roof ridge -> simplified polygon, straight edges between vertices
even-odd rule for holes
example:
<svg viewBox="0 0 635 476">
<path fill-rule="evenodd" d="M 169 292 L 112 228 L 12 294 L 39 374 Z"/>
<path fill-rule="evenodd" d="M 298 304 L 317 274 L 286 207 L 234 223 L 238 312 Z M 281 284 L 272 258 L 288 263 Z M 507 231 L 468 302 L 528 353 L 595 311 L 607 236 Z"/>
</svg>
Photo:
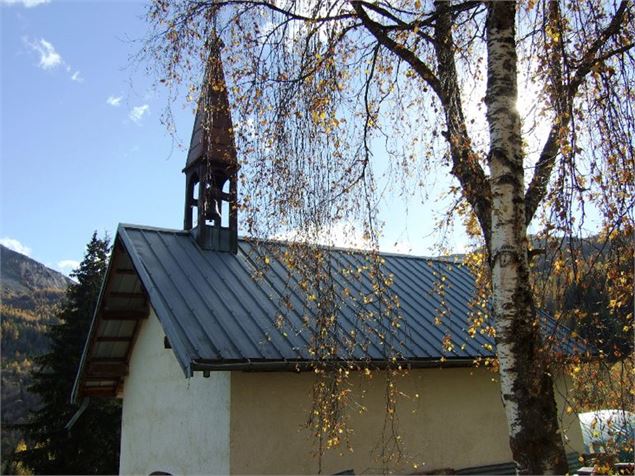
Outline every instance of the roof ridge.
<svg viewBox="0 0 635 476">
<path fill-rule="evenodd" d="M 376 250 L 369 249 L 338 246 L 331 246 L 323 244 L 270 238 L 261 238 L 245 236 L 239 236 L 237 241 L 251 244 L 264 243 L 283 245 L 303 245 L 314 246 L 320 249 L 345 252 L 356 254 L 372 254 Z M 464 264 L 462 260 L 453 255 L 449 256 L 440 256 L 434 257 L 412 254 L 389 252 L 377 250 L 378 256 L 385 257 L 392 257 L 421 260 L 459 266 Z M 120 223 L 118 228 L 127 229 L 134 229 L 170 233 L 185 235 L 192 235 L 189 230 L 176 229 L 126 223 Z"/>
<path fill-rule="evenodd" d="M 184 235 L 190 235 L 190 230 L 175 229 L 145 225 L 141 225 L 128 223 L 119 223 L 118 228 L 118 232 L 120 228 L 121 229 L 132 229 L 152 231 L 161 232 L 172 233 Z"/>
<path fill-rule="evenodd" d="M 306 242 L 294 241 L 271 238 L 262 238 L 239 236 L 239 241 L 252 244 L 257 243 L 267 243 L 287 245 L 303 245 L 314 246 L 317 248 L 335 251 L 349 252 L 355 254 L 370 254 L 376 251 L 371 249 L 336 246 L 331 246 L 323 244 Z M 377 255 L 384 257 L 393 257 L 429 261 L 453 265 L 463 265 L 464 263 L 453 255 L 447 256 L 432 257 L 420 255 L 376 250 Z"/>
</svg>

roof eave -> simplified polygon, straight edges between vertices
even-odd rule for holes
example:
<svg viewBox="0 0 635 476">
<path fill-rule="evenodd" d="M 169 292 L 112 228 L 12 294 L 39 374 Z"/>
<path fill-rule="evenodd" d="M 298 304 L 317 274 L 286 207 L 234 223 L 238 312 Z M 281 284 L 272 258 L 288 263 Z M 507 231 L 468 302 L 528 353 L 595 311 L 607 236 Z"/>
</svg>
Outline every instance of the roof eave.
<svg viewBox="0 0 635 476">
<path fill-rule="evenodd" d="M 191 356 L 187 352 L 184 345 L 174 333 L 169 331 L 171 324 L 168 320 L 163 318 L 163 303 L 157 298 L 154 286 L 126 233 L 126 224 L 120 224 L 117 230 L 112 251 L 108 265 L 100 290 L 99 296 L 92 319 L 73 386 L 70 399 L 73 404 L 78 404 L 83 397 L 82 390 L 82 385 L 86 379 L 87 367 L 90 355 L 101 320 L 101 313 L 106 296 L 109 282 L 113 279 L 114 271 L 114 265 L 116 253 L 125 253 L 131 261 L 138 278 L 147 294 L 150 307 L 155 312 L 174 347 L 172 349 L 186 377 L 190 376 L 192 372 L 190 368 Z M 136 330 L 130 345 L 134 346 L 136 338 Z"/>
<path fill-rule="evenodd" d="M 316 367 L 337 368 L 344 366 L 354 369 L 367 368 L 382 370 L 400 367 L 410 369 L 452 367 L 473 367 L 476 358 L 494 358 L 494 355 L 483 355 L 478 357 L 407 359 L 401 359 L 396 361 L 382 360 L 336 360 L 325 362 L 319 362 L 312 360 L 264 360 L 256 361 L 247 359 L 227 361 L 198 359 L 192 362 L 191 366 L 192 372 L 235 371 L 289 371 L 296 372 L 313 371 Z"/>
<path fill-rule="evenodd" d="M 93 314 L 90 325 L 88 335 L 85 342 L 80 362 L 74 382 L 71 394 L 71 403 L 75 404 L 79 404 L 79 389 L 85 369 L 89 351 L 91 347 L 93 338 L 97 328 L 98 315 L 103 302 L 108 282 L 112 273 L 112 271 L 114 260 L 113 258 L 117 248 L 114 245 L 110 254 L 108 265 L 101 284 L 99 295 Z M 117 237 L 116 236 L 114 242 L 116 244 Z"/>
</svg>

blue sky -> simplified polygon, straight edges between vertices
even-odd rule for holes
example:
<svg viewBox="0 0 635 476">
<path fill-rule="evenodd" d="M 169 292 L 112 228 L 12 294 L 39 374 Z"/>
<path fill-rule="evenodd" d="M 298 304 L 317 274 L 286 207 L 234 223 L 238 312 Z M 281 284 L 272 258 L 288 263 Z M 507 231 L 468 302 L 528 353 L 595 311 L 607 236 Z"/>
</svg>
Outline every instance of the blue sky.
<svg viewBox="0 0 635 476">
<path fill-rule="evenodd" d="M 85 245 L 93 231 L 114 233 L 118 222 L 139 223 L 178 228 L 182 221 L 183 181 L 181 170 L 184 163 L 184 151 L 175 147 L 160 120 L 161 111 L 167 103 L 161 91 L 153 92 L 143 68 L 128 59 L 140 47 L 133 41 L 143 37 L 147 27 L 143 20 L 144 2 L 75 2 L 57 1 L 26 7 L 22 1 L 9 5 L 3 0 L 0 7 L 2 36 L 1 101 L 1 188 L 2 218 L 0 236 L 6 244 L 29 249 L 32 257 L 67 273 L 73 262 L 81 259 Z M 192 113 L 183 109 L 179 132 L 188 137 Z M 27 5 L 39 2 L 28 0 Z"/>
<path fill-rule="evenodd" d="M 146 5 L 143 1 L 0 0 L 1 30 L 1 170 L 1 214 L 0 241 L 56 269 L 68 273 L 80 258 L 93 231 L 114 233 L 119 222 L 175 228 L 182 227 L 184 180 L 181 172 L 187 151 L 176 146 L 159 119 L 167 103 L 164 91 L 154 91 L 142 65 L 131 60 L 148 28 L 143 17 Z M 390 250 L 397 241 L 397 250 L 419 254 L 433 254 L 430 212 L 411 204 L 407 217 L 402 208 L 390 214 L 394 221 L 387 224 L 384 249 Z M 176 106 L 178 135 L 184 143 L 188 143 L 193 121 L 192 110 Z M 461 240 L 459 236 L 452 244 L 461 250 Z"/>
</svg>

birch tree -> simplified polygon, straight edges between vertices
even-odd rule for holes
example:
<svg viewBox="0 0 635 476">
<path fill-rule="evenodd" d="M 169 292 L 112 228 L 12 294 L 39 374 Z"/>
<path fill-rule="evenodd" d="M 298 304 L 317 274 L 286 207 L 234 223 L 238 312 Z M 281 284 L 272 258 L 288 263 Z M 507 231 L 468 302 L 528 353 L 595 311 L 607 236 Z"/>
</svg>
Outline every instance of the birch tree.
<svg viewBox="0 0 635 476">
<path fill-rule="evenodd" d="M 408 194 L 430 181 L 430 170 L 453 176 L 450 191 L 466 225 L 482 239 L 490 280 L 502 398 L 508 421 L 510 447 L 519 473 L 567 473 L 565 453 L 559 429 L 549 359 L 540 333 L 531 276 L 531 246 L 528 239 L 528 226 L 562 240 L 581 231 L 586 215 L 594 215 L 593 232 L 632 237 L 634 165 L 633 148 L 633 4 L 628 0 L 566 2 L 559 0 L 534 0 L 499 2 L 459 1 L 388 1 L 220 0 L 216 1 L 154 0 L 147 14 L 153 29 L 143 51 L 152 57 L 158 79 L 177 91 L 176 85 L 187 83 L 194 98 L 212 29 L 224 42 L 223 57 L 230 84 L 244 177 L 241 202 L 245 210 L 247 232 L 264 235 L 289 230 L 316 235 L 334 223 L 357 223 L 373 245 L 380 237 L 377 188 L 387 177 L 377 178 L 374 149 L 382 143 L 388 157 L 390 181 L 414 179 Z"/>
</svg>

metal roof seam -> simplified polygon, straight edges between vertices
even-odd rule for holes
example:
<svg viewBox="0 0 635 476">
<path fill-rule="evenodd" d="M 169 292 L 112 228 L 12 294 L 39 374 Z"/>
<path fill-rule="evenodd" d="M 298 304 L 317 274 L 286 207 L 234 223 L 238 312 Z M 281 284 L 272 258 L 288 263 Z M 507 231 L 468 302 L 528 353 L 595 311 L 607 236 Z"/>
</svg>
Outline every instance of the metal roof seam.
<svg viewBox="0 0 635 476">
<path fill-rule="evenodd" d="M 173 256 L 181 275 L 190 283 L 191 287 L 200 300 L 205 306 L 213 320 L 217 323 L 218 327 L 225 335 L 227 341 L 231 341 L 231 334 L 227 328 L 221 323 L 221 319 L 214 310 L 212 305 L 207 300 L 206 293 L 201 291 L 194 283 L 191 276 L 183 266 L 183 260 L 174 255 L 170 250 L 172 247 L 164 243 L 165 247 Z M 192 308 L 192 314 L 204 337 L 204 341 L 208 341 L 212 347 L 212 352 L 216 353 L 220 358 L 223 358 L 222 344 L 215 341 L 208 328 L 208 323 L 204 320 L 202 320 L 196 311 Z M 180 239 L 175 239 L 174 242 L 186 258 L 201 275 L 205 284 L 209 287 L 210 280 L 201 270 L 196 264 L 196 257 L 192 257 L 189 251 L 192 246 L 183 246 Z M 239 348 L 233 346 L 236 353 L 240 354 Z M 191 244 L 190 240 L 186 243 Z"/>
<path fill-rule="evenodd" d="M 444 297 L 450 302 L 455 309 L 456 313 L 467 318 L 472 310 L 467 303 L 460 299 L 456 295 L 456 289 L 448 289 Z M 445 320 L 444 325 L 453 333 L 458 337 L 460 334 L 467 334 L 467 330 L 457 323 L 451 317 Z M 470 347 L 476 352 L 481 354 L 484 352 L 475 343 L 473 338 L 471 338 L 462 340 L 466 345 Z M 404 266 L 404 271 L 413 276 L 418 276 L 427 275 L 427 273 L 416 273 L 416 271 L 408 268 L 412 268 L 412 263 L 406 263 Z M 436 277 L 433 281 L 432 290 L 438 281 Z M 432 266 L 436 266 L 438 264 L 445 265 L 445 263 L 433 263 Z M 452 308 L 448 307 L 451 315 L 452 313 Z M 485 343 L 478 342 L 479 346 L 481 346 Z M 426 292 L 431 296 L 429 288 Z M 494 343 L 484 342 L 488 345 Z M 437 299 L 442 300 L 441 295 Z M 467 325 L 467 320 L 463 322 Z M 436 271 L 442 273 L 445 271 Z M 428 262 L 426 265 L 431 266 Z"/>
<path fill-rule="evenodd" d="M 296 286 L 290 286 L 286 287 L 293 295 L 299 306 L 303 308 L 308 310 L 307 304 L 299 295 L 299 283 L 296 277 L 291 273 L 289 273 L 289 277 L 291 281 L 295 282 Z M 276 269 L 278 267 L 283 268 L 278 259 L 274 256 L 272 261 L 269 270 L 274 273 L 281 282 L 285 282 L 284 281 Z M 343 348 L 347 347 L 349 345 L 341 339 L 338 334 L 335 334 L 335 338 Z M 282 299 L 282 293 L 278 289 L 274 287 L 281 299 Z M 312 332 L 316 331 L 307 326 L 304 327 Z M 299 314 L 294 306 L 294 310 L 299 318 Z M 265 277 L 267 274 L 265 272 Z"/>
<path fill-rule="evenodd" d="M 425 302 L 423 307 L 415 294 L 417 290 L 413 284 L 414 280 L 396 279 L 394 281 L 395 290 L 399 289 L 404 292 L 396 292 L 402 304 L 402 310 L 412 316 L 413 323 L 411 323 L 410 328 L 422 339 L 429 344 L 432 349 L 441 344 L 442 340 L 442 335 L 437 344 L 431 342 L 424 331 L 425 329 L 430 335 L 430 328 L 442 334 L 438 328 L 432 321 L 433 313 L 428 317 L 422 312 L 426 304 L 432 308 L 426 310 L 436 312 L 436 305 L 428 299 L 424 292 L 420 294 L 421 300 Z M 403 264 L 399 262 L 399 258 L 386 260 L 387 269 L 393 268 L 393 275 L 397 276 L 401 276 L 397 268 L 405 269 Z M 408 308 L 411 308 L 413 312 L 409 312 Z M 415 314 L 418 307 L 419 313 Z M 403 300 L 403 294 L 407 296 Z M 417 326 L 412 325 L 417 323 Z"/>
<path fill-rule="evenodd" d="M 345 307 L 350 310 L 353 317 L 349 318 L 344 309 L 341 316 L 349 323 L 351 330 L 355 330 L 356 336 L 360 334 L 363 335 L 369 332 L 363 328 L 369 329 L 374 332 L 374 336 L 379 342 L 368 338 L 366 344 L 376 348 L 378 355 L 386 355 L 386 350 L 385 345 L 381 343 L 382 339 L 369 324 L 376 323 L 375 320 L 370 321 L 361 316 L 367 310 L 362 308 L 359 301 L 354 301 L 344 300 Z M 360 288 L 353 283 L 346 275 L 342 269 L 336 270 L 336 274 L 339 278 L 341 282 L 335 281 L 343 289 L 347 288 L 354 289 L 361 295 L 365 294 L 359 291 Z M 338 250 L 333 252 L 328 256 L 341 263 L 336 257 L 345 255 L 348 251 Z M 363 351 L 370 357 L 367 349 Z M 376 303 L 371 303 L 374 308 Z M 385 326 L 383 330 L 389 330 Z M 377 306 L 377 312 L 380 308 Z"/>
<path fill-rule="evenodd" d="M 120 229 L 119 233 L 122 238 L 122 242 L 150 298 L 150 302 L 153 309 L 166 334 L 170 334 L 170 343 L 180 365 L 186 375 L 189 375 L 192 355 L 188 348 L 191 344 L 183 342 L 183 337 L 185 333 L 181 325 L 177 320 L 172 318 L 174 312 L 169 302 L 165 301 L 161 292 L 150 275 L 143 262 L 142 258 L 138 254 L 134 242 L 127 229 L 120 225 Z M 142 230 L 139 230 L 139 235 L 145 242 L 149 244 L 146 239 Z"/>
<path fill-rule="evenodd" d="M 351 331 L 355 329 L 356 335 L 360 333 L 358 331 L 363 330 L 358 322 L 363 322 L 365 326 L 370 322 L 359 316 L 366 310 L 361 307 L 359 301 L 355 301 L 356 307 L 350 300 L 342 300 L 346 309 L 350 309 L 351 315 L 355 317 L 350 319 L 344 308 L 340 308 L 342 319 L 349 324 L 349 329 L 346 333 L 347 337 L 349 336 Z M 343 272 L 335 267 L 335 273 L 336 277 L 333 286 L 335 287 L 339 285 L 342 290 L 348 287 L 352 288 L 350 280 L 345 276 Z M 378 353 L 377 355 L 385 355 L 385 345 L 369 340 L 368 340 L 367 344 L 371 345 L 377 349 Z M 348 252 L 339 250 L 329 253 L 329 259 L 333 258 L 337 261 L 336 257 Z M 371 357 L 367 350 L 361 350 L 367 354 L 367 357 Z M 379 341 L 383 340 L 378 336 L 376 336 Z"/>
<path fill-rule="evenodd" d="M 273 352 L 265 346 L 262 339 L 271 342 L 265 332 L 257 322 L 255 317 L 250 310 L 245 307 L 243 302 L 236 294 L 233 287 L 242 280 L 233 271 L 229 271 L 235 279 L 236 283 L 228 284 L 225 279 L 221 280 L 227 295 L 215 286 L 210 285 L 210 288 L 222 302 L 222 304 L 236 320 L 238 326 L 243 334 L 257 352 L 266 359 L 267 357 L 266 352 L 275 353 L 281 357 L 285 357 L 273 343 Z M 218 271 L 221 265 L 225 264 L 222 256 L 217 256 L 210 253 L 202 253 L 203 259 L 207 261 L 212 268 Z M 228 301 L 229 293 L 233 296 L 236 306 L 241 308 L 241 310 L 229 305 Z M 243 322 L 241 315 L 248 318 L 248 322 Z M 254 327 L 258 329 L 249 329 L 249 327 Z M 212 264 L 212 258 L 216 261 Z"/>
<path fill-rule="evenodd" d="M 215 312 L 205 293 L 201 292 L 192 280 L 192 272 L 187 272 L 183 266 L 182 260 L 177 259 L 170 250 L 170 248 L 164 243 L 167 253 L 171 255 L 176 265 L 176 269 L 180 270 L 179 284 L 173 283 L 175 287 L 183 299 L 201 333 L 200 337 L 201 351 L 206 354 L 204 342 L 209 342 L 213 347 L 212 351 L 217 353 L 220 359 L 227 358 L 233 355 L 242 355 L 242 352 L 232 338 L 232 333 L 223 320 Z M 206 328 L 206 324 L 199 319 L 198 313 L 194 306 L 195 299 L 202 303 L 207 314 L 212 316 L 218 324 L 218 328 L 225 334 L 224 345 L 220 342 L 213 340 Z M 196 266 L 196 261 L 187 251 L 185 255 L 193 265 L 194 271 L 201 275 L 206 288 L 216 293 L 214 288 L 198 266 Z M 200 250 L 194 240 L 188 242 L 198 254 L 201 255 Z M 179 287 L 190 294 L 192 301 L 186 299 Z M 184 328 L 185 335 L 190 335 L 191 324 Z M 239 322 L 235 319 L 230 321 L 236 326 L 240 327 Z M 219 297 L 218 301 L 221 305 L 225 305 L 224 300 Z M 190 286 L 185 286 L 184 280 Z M 199 352 L 198 358 L 202 358 Z"/>
<path fill-rule="evenodd" d="M 306 328 L 297 309 L 293 306 L 290 310 L 292 315 L 296 316 L 298 326 L 294 324 L 292 330 L 295 336 L 299 336 L 306 346 L 309 347 L 309 342 L 302 331 L 307 329 Z M 241 245 L 240 248 L 239 259 L 245 260 L 245 265 L 248 269 L 250 273 L 256 273 L 257 267 L 249 254 L 249 251 L 244 250 Z M 270 279 L 270 273 L 263 273 L 263 275 L 256 278 L 264 281 L 271 292 L 277 295 L 281 301 L 283 298 L 278 289 Z M 272 295 L 265 292 L 269 301 L 278 311 L 280 306 L 275 303 Z M 277 275 L 276 271 L 272 267 L 271 271 Z M 281 283 L 283 281 L 280 277 Z M 250 246 L 246 245 L 244 246 L 248 247 Z"/>
<path fill-rule="evenodd" d="M 304 326 L 300 315 L 295 306 L 287 310 L 291 313 L 284 313 L 282 302 L 283 298 L 281 294 L 270 278 L 270 273 L 260 273 L 255 262 L 251 257 L 248 250 L 241 247 L 239 256 L 241 265 L 252 279 L 252 283 L 258 290 L 264 298 L 263 301 L 275 312 L 269 319 L 265 319 L 274 331 L 291 345 L 296 355 L 302 356 L 302 347 L 308 348 L 310 343 L 305 334 L 309 329 Z M 289 327 L 290 333 L 284 329 L 285 323 L 279 324 L 277 321 L 278 316 L 283 316 L 286 322 Z M 262 304 L 253 299 L 265 316 L 268 315 Z M 279 302 L 274 301 L 274 295 L 278 296 Z"/>
<path fill-rule="evenodd" d="M 268 335 L 266 330 L 255 317 L 254 313 L 245 304 L 244 300 L 238 298 L 233 287 L 228 286 L 229 291 L 233 294 L 237 301 L 244 311 L 249 317 L 254 326 L 262 333 L 262 336 L 272 343 L 275 350 L 281 357 L 285 357 L 281 351 L 271 339 L 274 339 L 291 343 L 290 339 L 281 334 L 276 330 L 272 338 Z M 239 268 L 248 275 L 249 271 L 243 268 L 238 260 L 220 260 L 221 264 L 233 275 L 236 281 L 237 285 L 241 287 L 244 292 L 246 299 L 250 299 L 261 310 L 263 315 L 267 315 L 262 306 L 257 299 L 253 298 L 252 293 L 247 289 L 245 284 L 232 265 L 236 263 Z M 252 281 L 253 288 L 267 299 L 267 296 L 263 289 L 256 283 Z M 273 322 L 267 319 L 267 322 L 273 324 Z M 277 311 L 273 305 L 272 310 Z"/>
<path fill-rule="evenodd" d="M 187 309 L 195 317 L 195 312 L 190 302 L 179 288 L 179 282 L 174 278 L 174 274 L 167 267 L 166 256 L 178 265 L 178 260 L 173 256 L 160 233 L 150 232 L 140 234 L 146 240 L 155 259 L 153 260 L 156 265 L 162 268 L 167 279 L 168 286 L 172 287 L 175 291 L 174 295 L 170 295 L 170 298 L 164 296 L 165 301 L 178 306 L 178 302 L 174 297 L 179 296 L 181 303 L 181 307 Z M 190 357 L 190 362 L 200 356 L 200 349 L 204 348 L 203 344 L 205 333 L 197 334 L 188 333 L 189 327 L 187 329 L 181 326 L 189 341 L 191 349 Z M 157 248 L 162 245 L 167 253 L 163 254 L 161 260 L 157 254 Z M 178 315 L 173 306 L 168 304 L 174 316 Z M 156 238 L 157 243 L 150 240 L 150 233 Z M 187 291 L 191 288 L 185 288 Z M 174 320 L 178 321 L 176 316 Z"/>
<path fill-rule="evenodd" d="M 395 329 L 385 324 L 381 314 L 381 310 L 378 302 L 375 310 L 378 312 L 378 319 L 374 321 L 377 322 L 379 326 L 383 328 L 386 333 L 386 335 L 393 336 L 400 333 L 399 328 Z M 360 286 L 355 286 L 357 290 L 360 294 L 373 293 L 372 286 L 368 277 L 363 274 L 362 279 L 355 281 Z M 341 253 L 342 261 L 355 265 L 356 263 L 352 261 L 352 256 Z M 404 343 L 405 350 L 412 355 L 416 355 L 413 349 Z M 349 279 L 347 281 L 353 288 L 353 282 Z M 359 269 L 359 262 L 357 266 Z"/>
</svg>

